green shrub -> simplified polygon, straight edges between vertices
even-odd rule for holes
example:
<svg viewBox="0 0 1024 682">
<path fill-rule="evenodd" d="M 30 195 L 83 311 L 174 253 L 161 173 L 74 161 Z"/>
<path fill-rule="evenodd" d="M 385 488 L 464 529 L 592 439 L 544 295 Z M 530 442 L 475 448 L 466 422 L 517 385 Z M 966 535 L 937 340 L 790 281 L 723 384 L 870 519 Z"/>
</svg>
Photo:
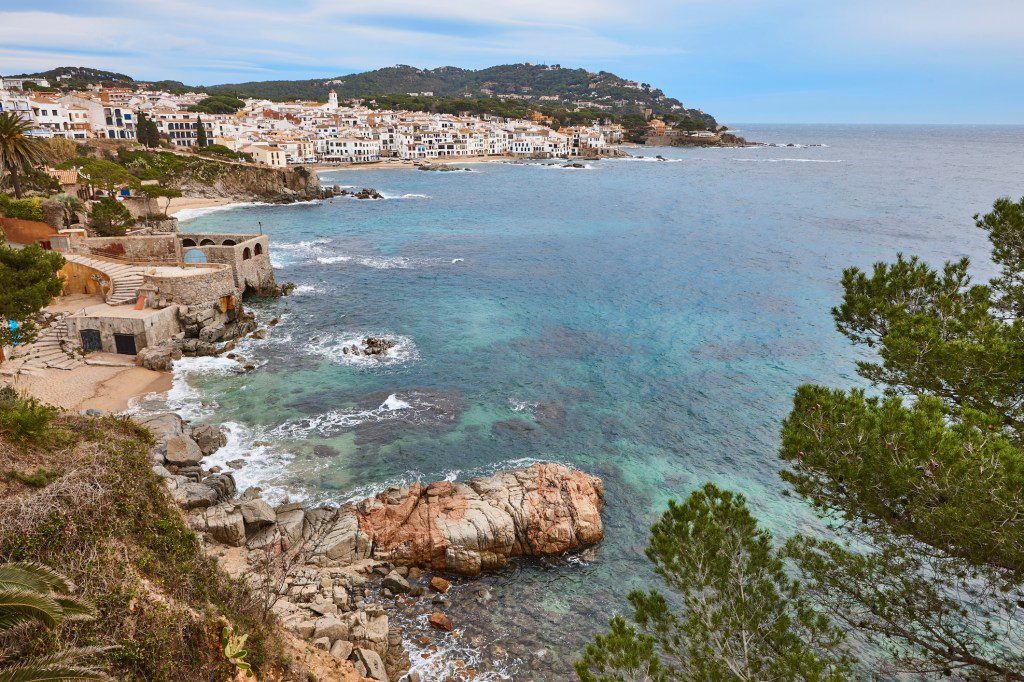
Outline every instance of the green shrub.
<svg viewBox="0 0 1024 682">
<path fill-rule="evenodd" d="M 0 216 L 25 220 L 44 221 L 44 216 L 37 199 L 13 199 L 5 194 L 0 194 Z"/>
<path fill-rule="evenodd" d="M 0 430 L 8 439 L 21 445 L 46 442 L 51 434 L 50 423 L 58 411 L 54 408 L 40 403 L 37 399 L 19 394 L 13 387 L 3 385 L 0 389 Z"/>
<path fill-rule="evenodd" d="M 26 473 L 15 470 L 12 470 L 7 473 L 8 480 L 15 480 L 35 488 L 41 488 L 47 486 L 61 476 L 60 471 L 50 470 L 40 467 L 33 473 Z"/>
</svg>

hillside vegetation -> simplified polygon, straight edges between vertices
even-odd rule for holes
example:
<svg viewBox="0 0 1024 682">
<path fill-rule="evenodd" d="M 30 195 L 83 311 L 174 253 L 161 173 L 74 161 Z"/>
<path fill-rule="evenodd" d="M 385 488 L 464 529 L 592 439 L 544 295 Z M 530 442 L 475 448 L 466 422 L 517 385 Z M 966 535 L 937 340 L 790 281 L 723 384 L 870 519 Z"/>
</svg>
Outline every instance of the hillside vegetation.
<svg viewBox="0 0 1024 682">
<path fill-rule="evenodd" d="M 498 100 L 503 96 L 516 96 L 518 106 L 528 112 L 535 110 L 581 110 L 592 109 L 600 115 L 616 118 L 650 109 L 655 114 L 671 114 L 680 118 L 698 121 L 710 128 L 717 124 L 713 117 L 697 109 L 684 107 L 682 103 L 649 84 L 635 83 L 610 72 L 589 72 L 584 69 L 563 68 L 557 65 L 511 64 L 473 70 L 449 66 L 432 69 L 421 69 L 406 65 L 398 65 L 355 74 L 318 79 L 261 81 L 203 86 L 188 86 L 176 81 L 142 82 L 121 74 L 83 67 L 64 67 L 29 75 L 48 78 L 52 85 L 65 89 L 80 88 L 90 84 L 115 85 L 123 87 L 143 86 L 175 92 L 192 91 L 235 97 L 253 97 L 278 101 L 305 100 L 326 101 L 329 90 L 334 89 L 340 98 L 371 99 L 384 96 L 405 97 L 412 93 L 426 93 L 446 104 L 454 100 Z"/>
<path fill-rule="evenodd" d="M 17 629 L 0 641 L 0 652 L 15 656 L 42 656 L 73 646 L 116 646 L 102 657 L 103 666 L 118 680 L 232 680 L 237 667 L 226 658 L 221 641 L 223 629 L 248 634 L 247 661 L 262 676 L 280 677 L 283 670 L 282 646 L 248 594 L 217 569 L 151 469 L 149 450 L 153 436 L 127 419 L 115 417 L 96 418 L 65 414 L 18 396 L 11 388 L 0 389 L 0 562 L 37 562 L 60 571 L 72 581 L 76 596 L 93 602 L 99 617 L 88 622 L 68 622 L 55 629 Z"/>
</svg>

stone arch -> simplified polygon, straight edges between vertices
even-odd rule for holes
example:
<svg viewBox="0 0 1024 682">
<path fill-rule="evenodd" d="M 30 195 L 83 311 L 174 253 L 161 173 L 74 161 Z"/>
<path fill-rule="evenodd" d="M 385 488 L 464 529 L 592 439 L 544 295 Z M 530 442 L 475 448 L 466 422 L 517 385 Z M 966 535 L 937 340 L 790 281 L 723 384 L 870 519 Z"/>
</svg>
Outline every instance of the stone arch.
<svg viewBox="0 0 1024 682">
<path fill-rule="evenodd" d="M 231 239 L 224 239 L 222 243 L 223 246 L 232 246 L 236 245 L 236 244 L 235 240 Z"/>
<path fill-rule="evenodd" d="M 246 260 L 251 259 L 252 255 L 251 251 L 249 247 L 245 247 L 242 256 L 243 260 Z"/>
<path fill-rule="evenodd" d="M 189 238 L 184 238 L 182 241 L 182 247 L 193 247 L 197 246 L 196 240 Z"/>
<path fill-rule="evenodd" d="M 199 249 L 189 249 L 184 253 L 183 257 L 184 263 L 207 263 L 207 258 L 205 253 Z"/>
<path fill-rule="evenodd" d="M 201 246 L 210 246 L 215 245 L 215 243 L 212 239 L 206 238 L 208 239 L 203 239 L 200 243 Z"/>
<path fill-rule="evenodd" d="M 261 243 L 257 242 L 254 246 L 253 249 L 254 255 L 258 256 L 263 254 L 263 248 Z"/>
</svg>

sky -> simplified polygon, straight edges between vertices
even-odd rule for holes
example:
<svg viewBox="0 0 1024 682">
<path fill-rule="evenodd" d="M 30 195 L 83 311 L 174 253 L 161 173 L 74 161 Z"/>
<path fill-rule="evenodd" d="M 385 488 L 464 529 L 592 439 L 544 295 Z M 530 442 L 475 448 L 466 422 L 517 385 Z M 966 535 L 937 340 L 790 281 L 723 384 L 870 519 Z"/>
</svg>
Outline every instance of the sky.
<svg viewBox="0 0 1024 682">
<path fill-rule="evenodd" d="M 429 68 L 448 65 L 473 68 L 524 61 L 610 71 L 624 77 L 653 84 L 690 107 L 701 108 L 727 123 L 1024 123 L 1024 0 L 577 0 L 215 0 L 0 0 L 0 74 L 31 72 L 66 65 L 88 66 L 126 73 L 138 79 L 173 79 L 192 84 L 330 77 L 397 64 Z"/>
</svg>

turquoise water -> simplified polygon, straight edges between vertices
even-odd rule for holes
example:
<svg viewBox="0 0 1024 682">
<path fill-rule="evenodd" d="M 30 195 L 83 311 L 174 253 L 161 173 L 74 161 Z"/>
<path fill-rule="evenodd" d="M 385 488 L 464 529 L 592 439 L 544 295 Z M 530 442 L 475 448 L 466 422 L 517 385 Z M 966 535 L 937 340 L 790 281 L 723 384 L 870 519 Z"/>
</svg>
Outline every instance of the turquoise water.
<svg viewBox="0 0 1024 682">
<path fill-rule="evenodd" d="M 1024 128 L 743 126 L 740 134 L 759 141 L 823 146 L 691 150 L 642 148 L 632 153 L 671 160 L 603 160 L 578 170 L 545 165 L 477 164 L 470 173 L 375 170 L 326 173 L 323 182 L 375 187 L 391 199 L 235 208 L 186 221 L 185 230 L 264 229 L 280 279 L 300 285 L 296 295 L 253 305 L 263 321 L 280 318 L 267 341 L 244 344 L 240 353 L 260 366 L 243 374 L 228 360 L 203 360 L 182 365 L 174 399 L 188 401 L 195 416 L 232 424 L 232 444 L 219 458 L 248 460 L 238 473 L 241 486 L 259 484 L 281 497 L 336 501 L 357 498 L 399 481 L 466 477 L 541 459 L 554 459 L 600 475 L 606 484 L 605 541 L 582 556 L 519 563 L 507 570 L 458 585 L 450 612 L 464 632 L 457 655 L 496 660 L 514 679 L 555 679 L 565 675 L 572 654 L 624 604 L 626 592 L 651 580 L 643 555 L 648 527 L 672 497 L 681 497 L 707 480 L 747 493 L 755 513 L 774 531 L 814 528 L 815 517 L 783 491 L 776 454 L 779 425 L 796 385 L 811 381 L 846 387 L 855 383 L 855 352 L 835 330 L 828 311 L 838 301 L 841 268 L 892 258 L 901 250 L 933 261 L 974 256 L 978 274 L 988 275 L 987 242 L 970 217 L 1000 195 L 1024 195 Z M 383 363 L 351 361 L 340 347 L 366 334 L 387 334 L 398 342 L 399 359 Z"/>
</svg>

